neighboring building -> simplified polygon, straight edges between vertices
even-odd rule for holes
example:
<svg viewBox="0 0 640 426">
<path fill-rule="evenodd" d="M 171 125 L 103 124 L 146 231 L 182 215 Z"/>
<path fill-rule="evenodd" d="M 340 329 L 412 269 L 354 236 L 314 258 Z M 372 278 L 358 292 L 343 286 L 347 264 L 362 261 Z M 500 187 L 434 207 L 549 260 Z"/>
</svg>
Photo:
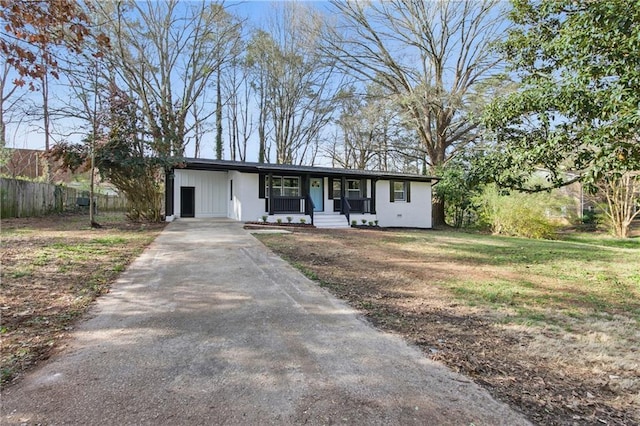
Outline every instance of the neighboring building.
<svg viewBox="0 0 640 426">
<path fill-rule="evenodd" d="M 266 215 L 270 223 L 280 219 L 286 223 L 289 216 L 297 224 L 302 217 L 307 223 L 313 223 L 319 227 L 346 227 L 354 219 L 360 224 L 362 219 L 373 222 L 378 220 L 378 225 L 384 227 L 432 228 L 432 186 L 438 179 L 434 177 L 384 172 L 287 165 L 249 163 L 219 160 L 185 159 L 182 168 L 176 168 L 167 176 L 166 195 L 166 210 L 167 220 L 184 217 L 206 218 L 211 217 L 225 217 L 240 221 L 257 221 Z"/>
<path fill-rule="evenodd" d="M 25 149 L 7 149 L 8 152 L 6 164 L 0 165 L 0 174 L 6 177 L 15 178 L 25 178 L 31 180 L 45 179 L 49 171 L 49 163 L 46 158 L 45 151 L 41 150 Z M 61 170 L 53 163 L 53 173 L 50 181 L 56 183 L 70 183 L 73 179 L 72 174 L 67 170 Z"/>
</svg>

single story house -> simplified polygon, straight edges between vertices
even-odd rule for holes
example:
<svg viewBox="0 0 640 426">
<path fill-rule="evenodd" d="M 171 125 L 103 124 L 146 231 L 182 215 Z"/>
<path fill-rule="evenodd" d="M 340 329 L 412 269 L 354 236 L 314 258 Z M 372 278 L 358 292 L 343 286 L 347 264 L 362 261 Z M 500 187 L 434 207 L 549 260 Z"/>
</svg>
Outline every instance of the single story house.
<svg viewBox="0 0 640 426">
<path fill-rule="evenodd" d="M 266 220 L 273 223 L 278 220 L 298 223 L 302 220 L 320 227 L 348 227 L 352 221 L 374 222 L 383 227 L 405 227 L 432 228 L 432 186 L 438 181 L 436 177 L 375 171 L 342 169 L 319 167 L 188 158 L 166 175 L 166 215 L 168 222 L 177 218 L 193 217 L 198 218 L 223 217 L 245 222 Z"/>
</svg>

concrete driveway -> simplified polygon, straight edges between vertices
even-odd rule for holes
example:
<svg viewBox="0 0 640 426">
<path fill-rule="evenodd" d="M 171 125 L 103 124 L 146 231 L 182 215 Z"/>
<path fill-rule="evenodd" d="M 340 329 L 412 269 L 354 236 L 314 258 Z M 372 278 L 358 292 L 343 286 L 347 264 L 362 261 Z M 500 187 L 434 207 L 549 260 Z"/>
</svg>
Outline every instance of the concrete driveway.
<svg viewBox="0 0 640 426">
<path fill-rule="evenodd" d="M 124 272 L 109 294 L 100 298 L 89 318 L 77 327 L 66 349 L 2 394 L 2 424 L 71 424 L 94 425 L 157 424 L 291 424 L 434 425 L 527 424 L 526 420 L 470 381 L 425 358 L 419 350 L 404 343 L 400 338 L 374 330 L 353 310 L 324 291 L 265 248 L 236 222 L 226 220 L 180 220 L 169 225 L 149 248 Z"/>
</svg>

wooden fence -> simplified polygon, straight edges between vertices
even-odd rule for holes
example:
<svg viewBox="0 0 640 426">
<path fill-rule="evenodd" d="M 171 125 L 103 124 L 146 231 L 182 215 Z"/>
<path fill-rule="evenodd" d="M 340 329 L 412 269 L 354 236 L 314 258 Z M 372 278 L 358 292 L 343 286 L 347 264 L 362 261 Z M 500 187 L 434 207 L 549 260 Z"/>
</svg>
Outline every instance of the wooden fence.
<svg viewBox="0 0 640 426">
<path fill-rule="evenodd" d="M 86 191 L 79 191 L 75 189 L 57 185 L 13 179 L 0 178 L 0 218 L 40 216 L 68 211 L 80 210 L 83 203 L 77 202 L 83 198 L 89 199 Z M 126 211 L 127 203 L 125 197 L 100 194 L 94 194 L 98 212 Z"/>
</svg>

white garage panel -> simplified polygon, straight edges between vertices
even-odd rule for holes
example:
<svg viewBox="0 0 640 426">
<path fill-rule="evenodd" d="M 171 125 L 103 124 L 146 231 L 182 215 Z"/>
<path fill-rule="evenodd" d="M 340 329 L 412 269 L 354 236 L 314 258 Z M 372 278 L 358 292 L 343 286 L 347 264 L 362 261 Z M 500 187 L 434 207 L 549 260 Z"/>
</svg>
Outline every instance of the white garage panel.
<svg viewBox="0 0 640 426">
<path fill-rule="evenodd" d="M 195 218 L 220 217 L 227 217 L 227 201 L 228 197 L 227 172 L 185 170 L 175 169 L 174 192 L 174 205 L 176 217 L 180 217 L 180 208 L 181 204 L 180 195 L 180 187 L 195 187 Z"/>
</svg>

